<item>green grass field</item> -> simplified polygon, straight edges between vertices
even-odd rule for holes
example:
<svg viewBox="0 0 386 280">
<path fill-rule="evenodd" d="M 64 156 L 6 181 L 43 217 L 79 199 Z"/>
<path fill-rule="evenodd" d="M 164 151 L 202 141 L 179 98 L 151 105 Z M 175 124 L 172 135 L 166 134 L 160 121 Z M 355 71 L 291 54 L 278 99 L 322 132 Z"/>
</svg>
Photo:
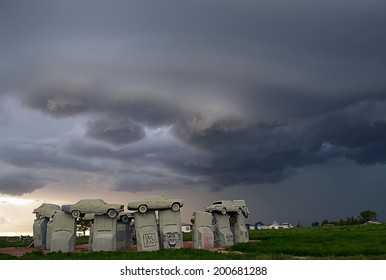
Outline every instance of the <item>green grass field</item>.
<svg viewBox="0 0 386 280">
<path fill-rule="evenodd" d="M 25 247 L 32 239 L 32 237 L 28 238 L 27 238 L 24 240 L 20 240 L 20 238 L 18 237 L 6 237 L 0 236 L 0 248 L 13 247 Z"/>
<path fill-rule="evenodd" d="M 45 254 L 40 251 L 26 254 L 19 258 L 0 253 L 0 259 L 85 259 L 114 260 L 135 259 L 139 260 L 160 259 L 171 260 L 178 259 L 189 260 L 187 259 L 202 260 L 208 259 L 227 260 L 231 260 L 238 259 L 242 260 L 265 259 L 275 260 L 284 259 L 323 259 L 327 260 L 342 259 L 379 259 L 386 260 L 386 224 L 381 225 L 367 225 L 324 227 L 272 230 L 250 231 L 250 239 L 257 242 L 240 243 L 226 249 L 226 251 L 214 252 L 203 250 L 188 249 L 168 250 L 162 250 L 154 252 L 85 252 L 73 254 L 71 253 L 51 253 Z M 77 244 L 87 243 L 87 238 L 83 237 L 78 239 Z M 191 235 L 185 233 L 184 240 L 191 240 Z"/>
<path fill-rule="evenodd" d="M 262 257 L 265 255 L 269 258 L 278 259 L 304 258 L 307 259 L 386 259 L 386 225 L 365 225 L 303 228 L 280 230 L 250 231 L 250 240 L 260 240 L 261 242 L 235 245 L 230 249 Z"/>
</svg>

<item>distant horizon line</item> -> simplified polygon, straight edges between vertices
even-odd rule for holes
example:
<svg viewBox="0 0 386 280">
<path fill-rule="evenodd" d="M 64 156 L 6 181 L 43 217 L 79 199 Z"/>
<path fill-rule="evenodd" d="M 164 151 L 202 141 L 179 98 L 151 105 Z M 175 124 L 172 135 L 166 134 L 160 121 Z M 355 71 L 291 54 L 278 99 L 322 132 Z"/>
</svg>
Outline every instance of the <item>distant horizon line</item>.
<svg viewBox="0 0 386 280">
<path fill-rule="evenodd" d="M 0 237 L 15 237 L 26 236 L 30 235 L 28 236 L 33 236 L 32 230 L 31 232 L 0 232 Z"/>
</svg>

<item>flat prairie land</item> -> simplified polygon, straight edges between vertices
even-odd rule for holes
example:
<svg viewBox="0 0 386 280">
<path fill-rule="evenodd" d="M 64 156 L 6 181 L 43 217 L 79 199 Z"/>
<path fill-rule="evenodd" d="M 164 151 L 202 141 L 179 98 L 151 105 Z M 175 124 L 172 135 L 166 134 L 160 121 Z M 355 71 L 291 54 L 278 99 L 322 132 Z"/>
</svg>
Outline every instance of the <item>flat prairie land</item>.
<svg viewBox="0 0 386 280">
<path fill-rule="evenodd" d="M 327 259 L 381 259 L 386 260 L 386 223 L 379 225 L 361 225 L 341 226 L 301 228 L 274 230 L 270 230 L 250 231 L 250 240 L 259 240 L 260 242 L 244 244 L 237 244 L 232 247 L 232 250 L 255 255 L 260 258 L 265 256 L 271 259 Z"/>
</svg>

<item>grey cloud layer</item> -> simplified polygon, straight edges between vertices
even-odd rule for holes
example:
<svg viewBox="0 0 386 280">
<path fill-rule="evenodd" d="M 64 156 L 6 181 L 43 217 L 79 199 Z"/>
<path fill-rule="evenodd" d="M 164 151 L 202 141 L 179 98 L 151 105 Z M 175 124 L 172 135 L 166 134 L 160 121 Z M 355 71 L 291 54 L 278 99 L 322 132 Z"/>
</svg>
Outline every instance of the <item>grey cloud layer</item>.
<svg viewBox="0 0 386 280">
<path fill-rule="evenodd" d="M 113 172 L 102 165 L 89 163 L 87 159 L 111 161 L 118 175 L 114 188 L 118 190 L 133 190 L 175 187 L 181 185 L 207 184 L 215 190 L 232 185 L 282 181 L 302 166 L 325 163 L 334 158 L 345 158 L 361 164 L 385 163 L 386 95 L 386 64 L 384 27 L 386 23 L 386 4 L 379 1 L 325 1 L 319 3 L 306 1 L 253 1 L 248 2 L 224 1 L 196 1 L 183 4 L 179 1 L 144 1 L 138 2 L 116 1 L 106 6 L 103 1 L 80 1 L 75 11 L 68 3 L 45 3 L 44 8 L 26 1 L 22 5 L 0 4 L 0 34 L 6 39 L 0 55 L 5 62 L 0 68 L 0 94 L 16 94 L 26 108 L 36 110 L 60 121 L 64 118 L 82 115 L 90 120 L 85 124 L 84 140 L 69 139 L 61 152 L 6 143 L 6 149 L 0 151 L 1 159 L 9 164 L 22 167 L 75 169 L 84 172 Z M 175 138 L 167 145 L 146 144 L 147 129 L 168 128 Z M 155 169 L 131 169 L 126 166 L 150 166 Z"/>
<path fill-rule="evenodd" d="M 121 119 L 103 119 L 99 120 L 88 122 L 88 130 L 85 136 L 108 142 L 109 143 L 117 145 L 127 144 L 141 140 L 145 135 L 144 129 L 137 124 L 133 123 L 129 120 Z"/>
<path fill-rule="evenodd" d="M 45 186 L 47 182 L 47 178 L 42 177 L 32 172 L 24 171 L 19 172 L 13 172 L 4 174 L 0 174 L 0 193 L 15 195 L 21 195 L 25 193 L 30 193 L 36 190 Z"/>
</svg>

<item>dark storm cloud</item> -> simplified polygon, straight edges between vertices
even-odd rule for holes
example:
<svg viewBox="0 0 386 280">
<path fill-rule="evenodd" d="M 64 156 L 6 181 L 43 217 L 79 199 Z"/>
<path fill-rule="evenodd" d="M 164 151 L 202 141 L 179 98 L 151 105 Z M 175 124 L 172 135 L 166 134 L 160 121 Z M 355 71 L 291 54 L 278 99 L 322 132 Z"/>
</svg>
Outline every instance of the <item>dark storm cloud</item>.
<svg viewBox="0 0 386 280">
<path fill-rule="evenodd" d="M 108 119 L 110 120 L 102 119 L 99 120 L 88 122 L 88 129 L 85 136 L 89 137 L 104 141 L 111 144 L 120 145 L 136 142 L 142 139 L 145 135 L 144 129 L 140 126 L 134 123 L 129 120 L 121 119 Z"/>
<path fill-rule="evenodd" d="M 1 160 L 22 167 L 77 169 L 83 171 L 95 172 L 105 169 L 83 161 L 87 158 L 113 161 L 118 169 L 115 190 L 123 190 L 132 184 L 132 190 L 164 188 L 181 184 L 206 183 L 216 190 L 229 185 L 279 182 L 294 173 L 300 167 L 325 163 L 334 158 L 345 158 L 361 164 L 384 163 L 385 115 L 386 82 L 386 40 L 384 34 L 386 3 L 378 1 L 343 1 L 315 2 L 305 1 L 193 1 L 188 3 L 179 1 L 143 1 L 137 2 L 117 1 L 107 4 L 102 1 L 76 1 L 76 9 L 67 2 L 23 2 L 19 5 L 4 2 L 0 11 L 0 33 L 4 39 L 0 54 L 0 83 L 0 94 L 15 92 L 25 106 L 59 119 L 81 115 L 94 120 L 86 124 L 85 137 L 108 143 L 115 147 L 83 141 L 70 141 L 65 145 L 64 154 L 58 154 L 55 147 L 48 150 L 11 143 L 0 151 Z M 145 127 L 154 129 L 166 126 L 182 146 L 173 145 L 159 146 L 142 144 L 146 139 Z M 145 172 L 149 176 L 124 175 L 123 163 L 138 166 L 155 165 L 162 173 Z"/>
<path fill-rule="evenodd" d="M 116 191 L 128 191 L 132 192 L 149 191 L 169 189 L 177 189 L 188 188 L 199 183 L 191 178 L 182 176 L 177 174 L 169 174 L 166 172 L 163 173 L 159 172 L 158 173 L 152 172 L 147 172 L 142 174 L 138 173 L 134 173 L 121 176 L 116 180 L 112 189 Z"/>
<path fill-rule="evenodd" d="M 182 113 L 180 108 L 178 108 L 178 97 L 174 97 L 157 91 L 151 92 L 138 88 L 125 88 L 118 91 L 111 88 L 106 88 L 97 82 L 94 83 L 87 80 L 72 77 L 67 79 L 53 80 L 48 83 L 44 83 L 36 85 L 31 85 L 30 90 L 22 100 L 25 105 L 31 108 L 36 109 L 55 117 L 63 117 L 77 115 L 87 113 L 106 113 L 113 117 L 120 119 L 125 119 L 129 118 L 142 123 L 152 126 L 158 126 L 166 124 L 170 124 L 177 119 Z M 99 121 L 104 123 L 112 121 L 107 119 Z"/>
<path fill-rule="evenodd" d="M 90 111 L 92 109 L 97 109 L 101 106 L 103 106 L 103 99 L 97 97 L 101 95 L 97 86 L 87 81 L 66 79 L 68 80 L 54 81 L 50 81 L 41 85 L 32 85 L 30 91 L 23 100 L 24 104 L 31 108 L 40 110 L 55 117 L 70 116 Z"/>
<path fill-rule="evenodd" d="M 2 161 L 17 167 L 40 169 L 55 169 L 74 170 L 88 172 L 94 172 L 101 171 L 101 168 L 92 163 L 82 160 L 74 159 L 61 154 L 58 151 L 55 143 L 44 143 L 33 141 L 23 141 L 14 140 L 8 141 L 0 142 L 0 158 Z"/>
<path fill-rule="evenodd" d="M 22 172 L 16 172 L 4 174 L 0 174 L 0 193 L 14 195 L 21 195 L 25 193 L 30 193 L 36 190 L 45 186 L 47 181 L 47 180 L 40 177 L 33 173 L 24 171 Z"/>
<path fill-rule="evenodd" d="M 173 165 L 173 168 L 188 173 L 206 175 L 213 185 L 227 186 L 237 184 L 251 184 L 271 182 L 278 182 L 288 177 L 298 168 L 310 165 L 322 164 L 337 158 L 343 158 L 354 161 L 360 164 L 382 164 L 386 162 L 385 144 L 386 134 L 385 110 L 386 102 L 370 102 L 361 102 L 316 118 L 305 119 L 295 122 L 275 124 L 259 124 L 235 130 L 227 130 L 220 126 L 214 126 L 198 133 L 190 133 L 188 138 L 183 139 L 188 143 L 211 154 L 207 159 L 206 164 L 193 166 Z"/>
<path fill-rule="evenodd" d="M 209 183 L 208 176 L 193 172 L 185 172 L 178 168 L 183 167 L 206 166 L 210 155 L 198 152 L 179 144 L 165 129 L 158 131 L 148 131 L 146 136 L 142 141 L 127 145 L 121 146 L 117 146 L 105 145 L 99 141 L 90 141 L 86 138 L 77 137 L 68 139 L 62 143 L 62 152 L 72 157 L 80 160 L 85 159 L 106 162 L 100 165 L 105 167 L 105 174 L 110 174 L 113 178 L 114 182 L 112 189 L 118 191 L 124 191 L 122 190 L 137 192 L 141 190 L 145 190 L 149 191 L 158 189 L 187 188 L 199 184 Z"/>
</svg>

